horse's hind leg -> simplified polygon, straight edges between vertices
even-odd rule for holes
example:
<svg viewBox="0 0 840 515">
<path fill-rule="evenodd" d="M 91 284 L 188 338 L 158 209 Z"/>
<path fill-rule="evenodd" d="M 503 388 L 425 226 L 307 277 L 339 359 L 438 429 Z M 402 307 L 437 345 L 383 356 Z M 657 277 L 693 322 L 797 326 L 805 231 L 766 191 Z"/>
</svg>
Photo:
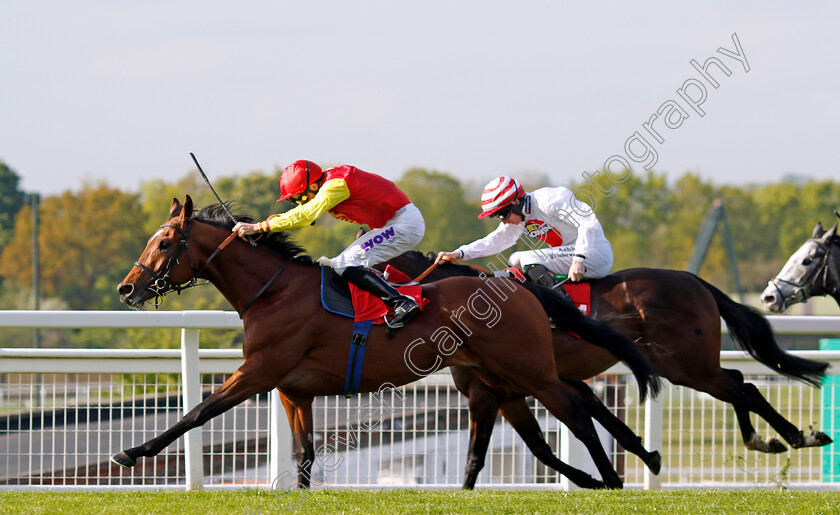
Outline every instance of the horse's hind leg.
<svg viewBox="0 0 840 515">
<path fill-rule="evenodd" d="M 223 413 L 254 395 L 268 391 L 271 387 L 266 387 L 264 383 L 251 380 L 252 375 L 241 372 L 243 367 L 238 370 L 217 390 L 200 403 L 165 432 L 141 445 L 121 452 L 111 457 L 111 461 L 124 467 L 130 467 L 135 465 L 138 457 L 154 457 L 171 443 L 191 429 L 201 426 L 209 420 Z"/>
<path fill-rule="evenodd" d="M 604 488 L 604 483 L 593 478 L 589 474 L 568 465 L 556 458 L 543 438 L 541 430 L 523 397 L 503 402 L 493 390 L 480 380 L 472 379 L 467 389 L 459 386 L 459 391 L 468 396 L 470 415 L 470 439 L 463 488 L 473 490 L 479 473 L 483 467 L 495 423 L 497 412 L 501 409 L 502 413 L 515 429 L 535 456 L 544 463 L 570 479 L 573 483 L 582 488 Z M 453 373 L 458 385 L 457 376 Z"/>
<path fill-rule="evenodd" d="M 576 485 L 582 488 L 596 489 L 605 487 L 604 483 L 594 478 L 587 473 L 563 462 L 554 455 L 552 449 L 545 440 L 543 433 L 532 413 L 525 398 L 519 398 L 503 402 L 500 407 L 501 413 L 514 428 L 526 444 L 530 451 L 543 463 L 565 476 Z"/>
<path fill-rule="evenodd" d="M 808 436 L 786 419 L 772 407 L 753 384 L 744 381 L 743 374 L 738 370 L 723 369 L 727 376 L 734 382 L 739 385 L 740 402 L 730 401 L 735 409 L 744 440 L 748 448 L 773 453 L 784 452 L 784 445 L 774 438 L 767 442 L 769 449 L 757 448 L 750 445 L 747 438 L 748 431 L 751 438 L 760 443 L 761 439 L 754 429 L 750 421 L 749 412 L 754 412 L 763 418 L 794 448 L 813 447 L 822 446 L 832 443 L 832 439 L 826 434 L 820 431 L 812 431 Z"/>
<path fill-rule="evenodd" d="M 556 376 L 541 383 L 526 389 L 545 406 L 548 411 L 559 420 L 564 423 L 575 436 L 587 449 L 601 475 L 605 486 L 609 488 L 621 488 L 624 484 L 614 469 L 610 460 L 602 446 L 591 418 L 589 407 L 586 402 L 581 400 L 580 396 L 576 390 L 562 383 Z"/>
<path fill-rule="evenodd" d="M 755 430 L 750 420 L 749 412 L 754 412 L 763 418 L 794 448 L 821 446 L 831 443 L 831 438 L 823 432 L 814 431 L 809 435 L 804 435 L 802 431 L 786 419 L 772 407 L 753 384 L 744 381 L 743 375 L 739 370 L 722 369 L 723 373 L 700 384 L 688 384 L 693 388 L 707 392 L 720 400 L 733 405 L 745 445 L 750 449 L 768 453 L 779 453 L 787 450 L 783 443 L 774 438 L 765 442 Z"/>
<path fill-rule="evenodd" d="M 313 399 L 296 402 L 281 394 L 281 400 L 285 408 L 293 435 L 294 447 L 294 453 L 297 461 L 298 473 L 297 487 L 308 488 L 311 484 L 311 472 L 315 457 L 313 438 L 313 424 L 311 404 Z"/>
<path fill-rule="evenodd" d="M 474 489 L 479 472 L 483 469 L 499 406 L 496 396 L 486 387 L 482 387 L 481 381 L 475 380 L 470 384 L 468 399 L 470 422 L 469 428 L 470 434 L 468 453 L 463 486 L 464 489 Z"/>
<path fill-rule="evenodd" d="M 576 390 L 580 396 L 581 402 L 585 402 L 592 417 L 600 423 L 616 440 L 624 449 L 640 457 L 649 469 L 655 474 L 660 474 L 662 459 L 658 451 L 649 452 L 642 444 L 642 439 L 637 435 L 620 419 L 607 408 L 586 383 L 580 381 L 561 378 L 565 383 Z"/>
</svg>

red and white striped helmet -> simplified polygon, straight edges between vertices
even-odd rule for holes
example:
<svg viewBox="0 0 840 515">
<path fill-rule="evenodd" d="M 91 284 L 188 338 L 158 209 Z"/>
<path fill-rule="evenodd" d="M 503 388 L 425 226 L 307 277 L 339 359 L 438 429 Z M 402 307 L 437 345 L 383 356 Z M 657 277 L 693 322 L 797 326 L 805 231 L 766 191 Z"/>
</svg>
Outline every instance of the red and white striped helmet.
<svg viewBox="0 0 840 515">
<path fill-rule="evenodd" d="M 506 176 L 500 176 L 488 183 L 483 190 L 481 200 L 482 213 L 478 215 L 478 218 L 484 218 L 493 215 L 500 210 L 508 206 L 523 196 L 526 193 L 516 180 Z"/>
</svg>

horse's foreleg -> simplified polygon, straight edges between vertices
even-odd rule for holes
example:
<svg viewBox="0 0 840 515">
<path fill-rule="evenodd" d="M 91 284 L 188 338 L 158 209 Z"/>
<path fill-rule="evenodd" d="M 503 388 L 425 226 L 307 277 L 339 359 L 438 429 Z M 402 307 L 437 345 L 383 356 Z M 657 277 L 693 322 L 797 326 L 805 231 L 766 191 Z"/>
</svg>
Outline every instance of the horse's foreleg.
<svg viewBox="0 0 840 515">
<path fill-rule="evenodd" d="M 537 421 L 534 417 L 524 397 L 502 402 L 500 409 L 503 416 L 514 428 L 526 444 L 529 449 L 541 462 L 567 477 L 576 485 L 582 488 L 596 489 L 605 487 L 604 483 L 600 481 L 583 471 L 566 464 L 555 456 L 545 439 L 542 431 Z"/>
<path fill-rule="evenodd" d="M 655 474 L 660 474 L 662 459 L 658 451 L 649 452 L 642 443 L 642 439 L 631 430 L 626 424 L 607 408 L 586 383 L 581 381 L 561 379 L 568 385 L 576 390 L 580 396 L 581 401 L 586 403 L 590 413 L 616 440 L 624 449 L 640 457 L 649 469 Z"/>
<path fill-rule="evenodd" d="M 194 408 L 171 427 L 163 433 L 141 445 L 121 452 L 111 457 L 111 461 L 124 467 L 130 467 L 135 465 L 138 457 L 152 457 L 157 455 L 167 446 L 191 429 L 201 426 L 209 420 L 228 410 L 252 396 L 270 390 L 263 383 L 251 380 L 250 376 L 243 373 L 239 369 L 235 372 L 221 387 Z"/>
<path fill-rule="evenodd" d="M 470 385 L 468 400 L 470 419 L 470 437 L 463 489 L 473 489 L 479 473 L 483 468 L 500 403 L 496 397 L 480 380 L 476 379 Z"/>
<path fill-rule="evenodd" d="M 297 486 L 301 488 L 307 488 L 311 486 L 311 471 L 315 456 L 313 437 L 313 423 L 311 406 L 312 398 L 302 402 L 298 401 L 293 401 L 281 394 L 281 400 L 286 410 L 294 440 L 294 452 L 296 457 L 298 470 L 298 479 Z"/>
</svg>

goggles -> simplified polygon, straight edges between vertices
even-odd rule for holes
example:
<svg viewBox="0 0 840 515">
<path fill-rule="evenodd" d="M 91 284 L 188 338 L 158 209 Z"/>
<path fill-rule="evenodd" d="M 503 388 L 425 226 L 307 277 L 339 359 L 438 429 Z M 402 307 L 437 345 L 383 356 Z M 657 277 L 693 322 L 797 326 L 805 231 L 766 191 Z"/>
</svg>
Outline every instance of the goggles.
<svg viewBox="0 0 840 515">
<path fill-rule="evenodd" d="M 507 206 L 507 207 L 501 209 L 495 212 L 491 217 L 495 218 L 499 218 L 501 219 L 506 218 L 510 215 L 512 211 L 512 207 L 511 206 Z"/>
<path fill-rule="evenodd" d="M 301 205 L 309 201 L 314 195 L 307 189 L 302 193 L 291 197 L 287 199 L 290 202 L 296 204 Z"/>
</svg>

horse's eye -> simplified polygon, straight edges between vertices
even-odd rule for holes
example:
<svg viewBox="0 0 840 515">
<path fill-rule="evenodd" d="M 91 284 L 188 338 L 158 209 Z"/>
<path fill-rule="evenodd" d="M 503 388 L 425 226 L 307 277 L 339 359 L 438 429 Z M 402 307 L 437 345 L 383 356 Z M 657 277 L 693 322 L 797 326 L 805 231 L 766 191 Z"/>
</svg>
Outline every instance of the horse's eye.
<svg viewBox="0 0 840 515">
<path fill-rule="evenodd" d="M 812 259 L 810 258 L 805 258 L 802 263 L 804 266 L 808 266 L 812 263 Z"/>
<path fill-rule="evenodd" d="M 162 251 L 163 251 L 167 250 L 170 246 L 170 243 L 166 241 L 161 241 L 159 245 L 159 249 Z"/>
</svg>

